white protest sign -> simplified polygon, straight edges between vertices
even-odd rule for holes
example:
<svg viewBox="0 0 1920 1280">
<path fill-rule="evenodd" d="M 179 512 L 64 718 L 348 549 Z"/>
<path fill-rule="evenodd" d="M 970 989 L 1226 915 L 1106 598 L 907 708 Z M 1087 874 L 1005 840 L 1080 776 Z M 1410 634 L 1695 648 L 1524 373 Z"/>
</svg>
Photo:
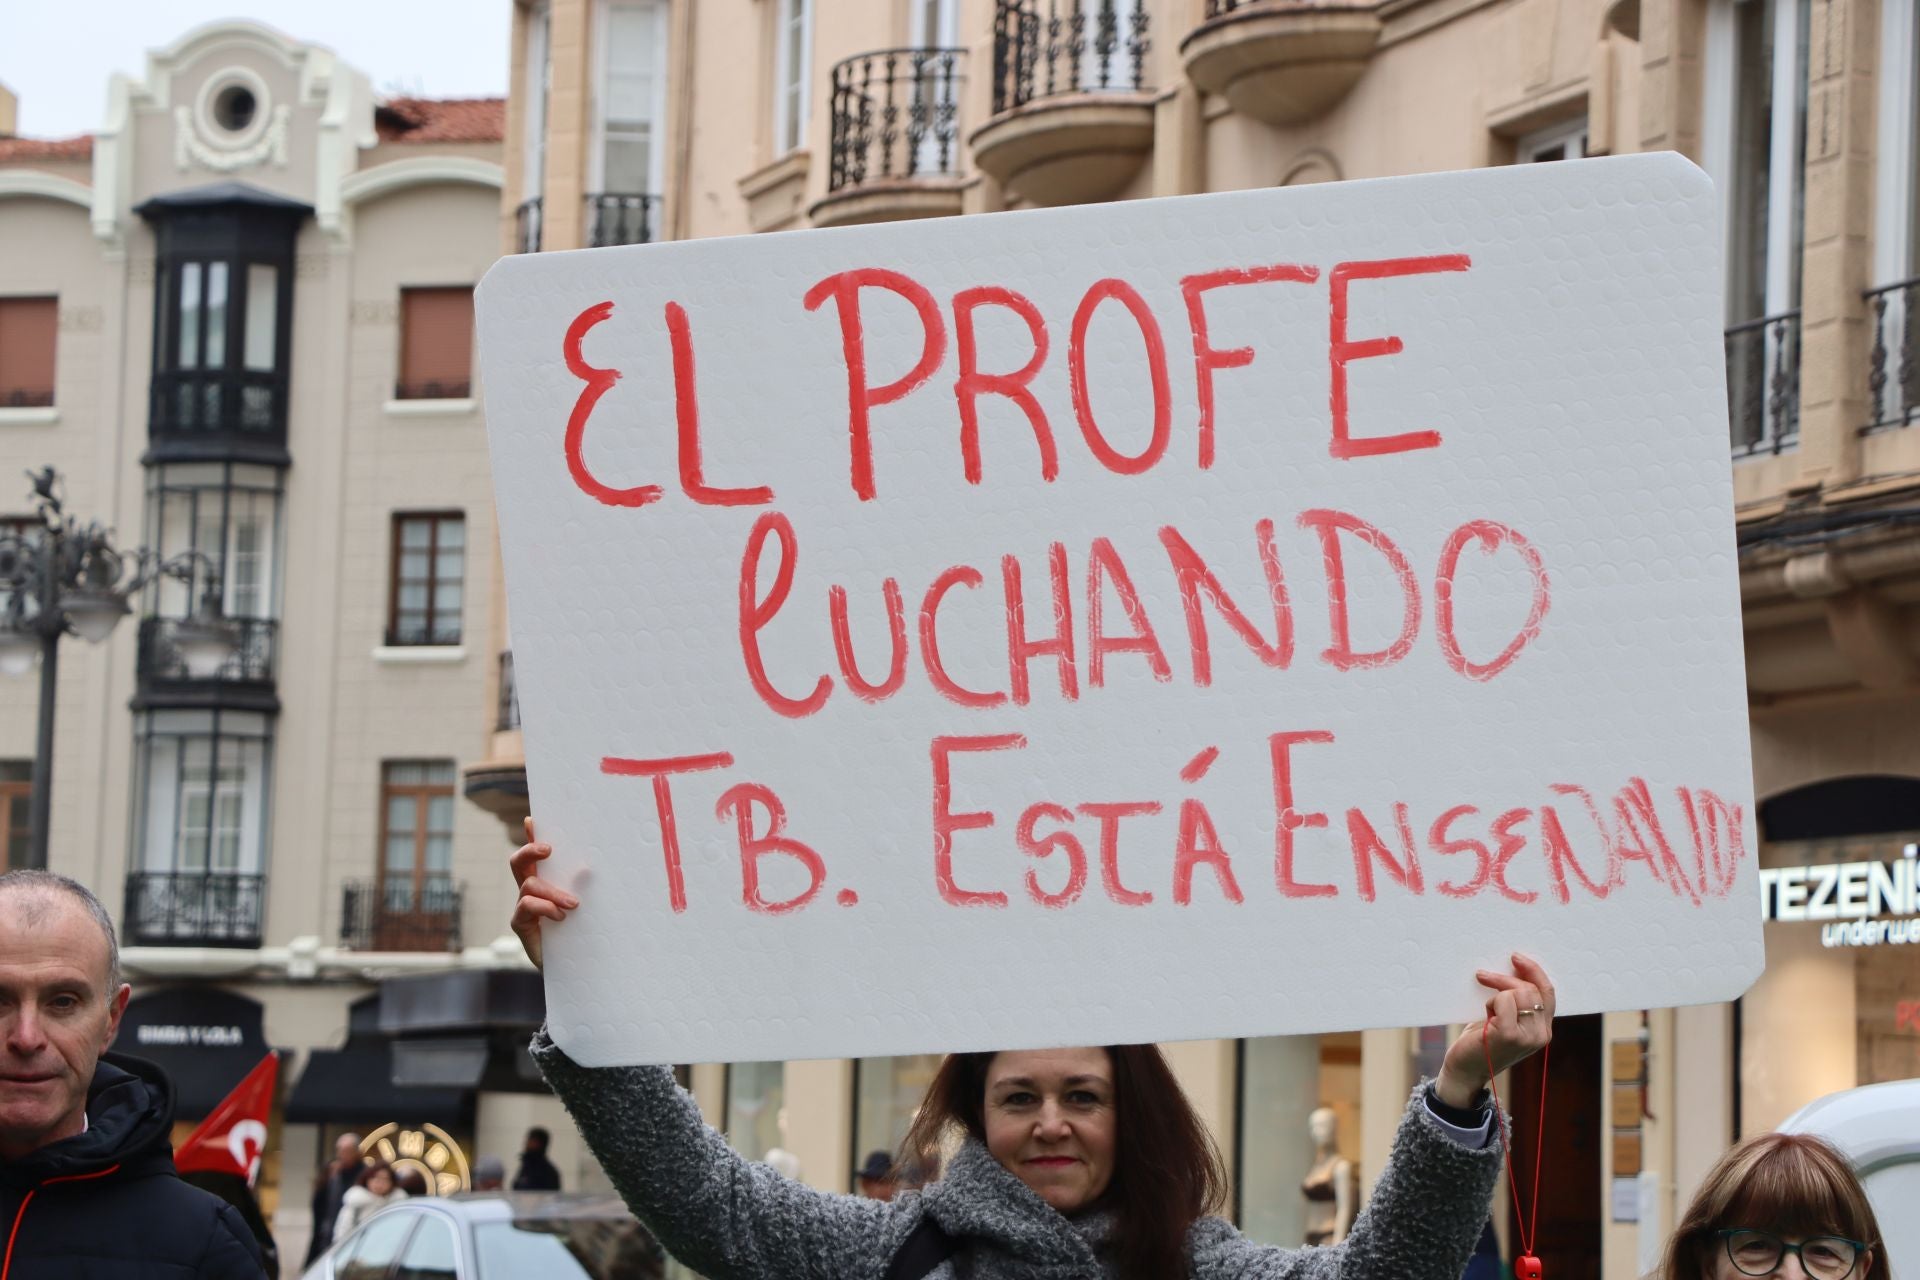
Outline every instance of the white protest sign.
<svg viewBox="0 0 1920 1280">
<path fill-rule="evenodd" d="M 738 1060 L 1212 1037 L 1448 1022 L 1479 1007 L 1472 972 L 1522 948 L 1546 962 L 1569 1012 L 1727 999 L 1762 967 L 1721 337 L 1716 197 L 1704 174 L 1670 154 L 502 260 L 479 290 L 482 355 L 531 797 L 556 877 L 585 901 L 545 942 L 552 1033 L 581 1062 Z"/>
</svg>

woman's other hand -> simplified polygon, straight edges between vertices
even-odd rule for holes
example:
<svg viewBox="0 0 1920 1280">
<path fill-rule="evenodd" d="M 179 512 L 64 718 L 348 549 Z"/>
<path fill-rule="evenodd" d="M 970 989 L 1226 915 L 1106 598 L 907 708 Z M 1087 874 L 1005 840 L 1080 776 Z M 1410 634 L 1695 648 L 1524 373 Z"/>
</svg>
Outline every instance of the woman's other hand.
<svg viewBox="0 0 1920 1280">
<path fill-rule="evenodd" d="M 1489 1084 L 1488 1059 L 1495 1073 L 1507 1070 L 1548 1045 L 1556 1006 L 1555 990 L 1542 967 L 1530 958 L 1515 952 L 1512 956 L 1513 973 L 1479 970 L 1475 978 L 1494 993 L 1486 1002 L 1486 1018 L 1469 1024 L 1449 1048 L 1434 1087 L 1441 1101 L 1453 1106 L 1469 1108 Z"/>
<path fill-rule="evenodd" d="M 514 852 L 509 862 L 520 894 L 510 922 L 512 930 L 520 939 L 529 958 L 537 969 L 542 967 L 541 921 L 546 920 L 557 922 L 565 920 L 567 912 L 580 906 L 578 898 L 537 874 L 539 863 L 552 855 L 552 847 L 537 840 L 533 819 L 529 816 L 523 823 L 527 842 Z"/>
</svg>

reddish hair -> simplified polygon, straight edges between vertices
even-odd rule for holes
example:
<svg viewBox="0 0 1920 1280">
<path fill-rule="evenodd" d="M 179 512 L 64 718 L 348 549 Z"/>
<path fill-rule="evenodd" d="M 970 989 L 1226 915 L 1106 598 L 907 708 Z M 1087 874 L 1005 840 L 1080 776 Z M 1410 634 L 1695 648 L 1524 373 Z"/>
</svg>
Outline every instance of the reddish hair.
<svg viewBox="0 0 1920 1280">
<path fill-rule="evenodd" d="M 1722 1247 L 1716 1233 L 1722 1229 L 1751 1228 L 1788 1236 L 1835 1235 L 1862 1242 L 1871 1253 L 1848 1280 L 1892 1280 L 1889 1265 L 1873 1210 L 1849 1160 L 1825 1139 L 1805 1134 L 1765 1133 L 1745 1140 L 1727 1151 L 1707 1174 L 1667 1246 L 1658 1280 L 1710 1280 L 1716 1250 Z"/>
<path fill-rule="evenodd" d="M 1122 1280 L 1157 1280 L 1189 1273 L 1186 1234 L 1198 1219 L 1222 1210 L 1228 1179 L 1221 1155 L 1157 1046 L 1152 1045 L 1105 1046 L 1113 1074 L 1116 1149 L 1112 1179 L 1098 1203 L 1115 1211 L 1114 1257 Z M 988 1072 L 995 1052 L 949 1054 L 928 1087 L 924 1101 L 902 1145 L 901 1164 L 938 1168 L 942 1139 L 953 1126 L 985 1144 L 984 1110 Z"/>
</svg>

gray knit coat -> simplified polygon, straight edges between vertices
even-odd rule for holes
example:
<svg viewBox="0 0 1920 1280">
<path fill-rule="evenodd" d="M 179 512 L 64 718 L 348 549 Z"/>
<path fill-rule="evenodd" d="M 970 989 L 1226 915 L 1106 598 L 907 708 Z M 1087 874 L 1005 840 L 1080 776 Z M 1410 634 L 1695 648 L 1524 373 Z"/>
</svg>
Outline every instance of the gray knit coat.
<svg viewBox="0 0 1920 1280">
<path fill-rule="evenodd" d="M 957 1255 L 931 1272 L 928 1280 L 1114 1280 L 1118 1273 L 1111 1248 L 1112 1218 L 1099 1210 L 1066 1217 L 1048 1205 L 971 1139 L 956 1154 L 942 1177 L 923 1191 L 883 1202 L 817 1191 L 739 1155 L 703 1120 L 693 1100 L 662 1067 L 584 1068 L 569 1059 L 542 1031 L 532 1042 L 533 1056 L 627 1205 L 676 1259 L 712 1280 L 883 1280 L 893 1256 L 924 1215 L 962 1243 Z M 1347 1238 L 1339 1245 L 1290 1249 L 1255 1243 L 1218 1216 L 1201 1219 L 1189 1231 L 1189 1272 L 1193 1280 L 1459 1280 L 1487 1216 L 1502 1157 L 1499 1130 L 1485 1148 L 1471 1151 L 1444 1134 L 1416 1091 L 1403 1116 L 1390 1161 Z"/>
</svg>

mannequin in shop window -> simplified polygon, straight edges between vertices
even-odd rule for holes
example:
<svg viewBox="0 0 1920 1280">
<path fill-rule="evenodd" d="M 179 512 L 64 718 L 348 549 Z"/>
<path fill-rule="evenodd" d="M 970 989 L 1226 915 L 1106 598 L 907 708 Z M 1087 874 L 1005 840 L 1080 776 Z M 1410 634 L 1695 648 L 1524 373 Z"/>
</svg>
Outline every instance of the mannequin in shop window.
<svg viewBox="0 0 1920 1280">
<path fill-rule="evenodd" d="M 1319 1107 L 1310 1115 L 1308 1128 L 1315 1147 L 1315 1159 L 1301 1188 L 1307 1203 L 1305 1242 L 1310 1245 L 1332 1245 L 1344 1241 L 1351 1227 L 1357 1210 L 1357 1175 L 1355 1166 L 1337 1151 L 1337 1117 L 1331 1108 Z"/>
</svg>

